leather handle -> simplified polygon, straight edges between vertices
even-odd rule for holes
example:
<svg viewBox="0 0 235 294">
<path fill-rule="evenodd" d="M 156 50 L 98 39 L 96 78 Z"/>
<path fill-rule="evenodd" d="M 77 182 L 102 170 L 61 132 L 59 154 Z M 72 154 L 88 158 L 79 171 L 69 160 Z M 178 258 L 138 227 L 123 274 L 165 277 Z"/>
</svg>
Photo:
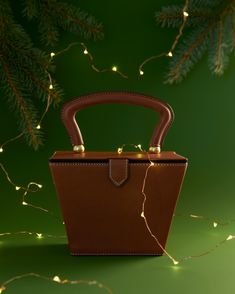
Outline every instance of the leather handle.
<svg viewBox="0 0 235 294">
<path fill-rule="evenodd" d="M 100 104 L 109 104 L 113 103 L 124 104 L 139 105 L 148 108 L 152 109 L 160 114 L 160 120 L 153 132 L 150 142 L 150 151 L 159 152 L 165 137 L 168 129 L 172 123 L 174 115 L 172 110 L 170 106 L 166 103 L 160 100 L 153 97 L 136 93 L 124 92 L 97 92 L 99 93 L 88 94 L 90 95 L 81 96 L 76 99 L 65 104 L 62 109 L 62 120 L 69 135 L 71 140 L 72 145 L 76 147 L 83 146 L 84 144 L 81 132 L 76 122 L 75 117 L 75 113 L 90 106 Z M 80 148 L 74 148 L 74 150 L 79 151 L 85 151 Z"/>
</svg>

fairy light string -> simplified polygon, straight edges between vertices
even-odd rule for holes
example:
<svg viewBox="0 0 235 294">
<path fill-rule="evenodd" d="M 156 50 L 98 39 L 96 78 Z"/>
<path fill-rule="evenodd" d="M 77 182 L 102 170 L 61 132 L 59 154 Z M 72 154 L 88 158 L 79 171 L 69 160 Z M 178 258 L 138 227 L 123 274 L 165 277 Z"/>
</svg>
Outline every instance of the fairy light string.
<svg viewBox="0 0 235 294">
<path fill-rule="evenodd" d="M 23 185 L 18 185 L 13 182 L 10 177 L 9 174 L 3 164 L 0 161 L 0 168 L 5 175 L 8 182 L 14 187 L 16 191 L 23 190 L 24 192 L 22 196 L 22 205 L 31 207 L 48 213 L 52 215 L 54 214 L 50 212 L 46 209 L 42 207 L 34 205 L 25 201 L 25 199 L 29 192 L 36 192 L 43 187 L 42 186 L 42 185 L 34 181 L 29 182 L 26 187 L 22 186 Z M 53 86 L 51 74 L 47 71 L 46 72 L 48 76 L 49 85 L 48 90 L 47 101 L 45 109 L 35 128 L 37 129 L 41 129 L 41 124 L 44 118 L 48 111 L 51 104 L 51 91 L 54 87 Z M 4 151 L 3 147 L 10 143 L 19 139 L 24 135 L 24 132 L 21 132 L 21 133 L 14 137 L 7 140 L 3 143 L 0 146 L 0 154 Z M 58 219 L 56 216 L 55 217 Z"/>
<path fill-rule="evenodd" d="M 7 280 L 1 284 L 0 289 L 0 294 L 7 290 L 8 286 L 13 283 L 14 283 L 19 280 L 31 277 L 37 278 L 46 281 L 53 283 L 56 283 L 60 285 L 72 285 L 70 286 L 80 285 L 84 284 L 85 285 L 102 289 L 103 290 L 107 293 L 109 294 L 113 294 L 113 291 L 106 285 L 96 280 L 85 280 L 81 279 L 75 280 L 64 279 L 59 276 L 60 275 L 55 275 L 51 277 L 45 276 L 37 273 L 31 272 L 32 273 L 28 273 L 20 275 L 15 276 Z"/>
<path fill-rule="evenodd" d="M 145 192 L 146 183 L 149 171 L 155 164 L 153 161 L 151 161 L 149 154 L 147 151 L 143 150 L 141 144 L 123 144 L 122 146 L 117 149 L 118 154 L 120 154 L 122 153 L 124 148 L 128 146 L 130 146 L 140 150 L 142 152 L 146 153 L 148 157 L 149 163 L 145 171 L 143 182 L 142 186 L 141 191 L 143 197 L 142 208 L 140 215 L 143 218 L 146 228 L 151 236 L 169 259 L 173 262 L 174 265 L 177 265 L 179 262 L 164 248 L 158 239 L 158 237 L 152 231 L 148 223 L 147 217 L 145 215 L 145 205 L 147 198 L 147 196 Z"/>
<path fill-rule="evenodd" d="M 17 191 L 21 189 L 25 191 L 26 194 L 24 195 L 26 196 L 28 192 L 37 192 L 39 188 L 40 190 L 42 187 L 42 185 L 38 183 L 34 182 L 29 182 L 27 186 L 28 187 L 21 186 L 14 183 L 10 177 L 9 174 L 2 163 L 0 163 L 0 167 L 3 172 L 5 175 L 8 182 L 13 186 L 14 186 L 15 190 L 17 190 Z M 32 186 L 36 187 L 36 190 L 35 188 L 33 189 L 29 188 Z"/>
<path fill-rule="evenodd" d="M 11 178 L 9 175 L 9 174 L 6 169 L 2 163 L 0 163 L 0 168 L 5 175 L 6 178 L 10 185 L 12 185 L 15 189 L 17 191 L 23 191 L 21 202 L 22 205 L 28 207 L 39 210 L 40 211 L 48 214 L 60 223 L 64 224 L 64 222 L 62 222 L 60 217 L 56 215 L 52 212 L 48 210 L 48 209 L 41 206 L 36 205 L 31 203 L 32 202 L 27 201 L 27 197 L 29 196 L 29 193 L 36 192 L 43 188 L 42 184 L 32 181 L 28 183 L 26 187 L 15 183 Z"/>
<path fill-rule="evenodd" d="M 0 146 L 0 152 L 3 152 L 4 150 L 4 148 L 3 147 L 9 143 L 14 141 L 22 137 L 23 135 L 23 133 L 21 133 L 16 136 L 7 140 L 2 144 Z"/>
<path fill-rule="evenodd" d="M 36 127 L 36 129 L 41 129 L 41 125 L 44 118 L 48 111 L 51 104 L 51 89 L 52 91 L 54 87 L 53 86 L 52 78 L 50 73 L 48 72 L 47 71 L 49 82 L 49 86 L 47 100 L 46 106 L 44 111 Z"/>
<path fill-rule="evenodd" d="M 189 0 L 186 0 L 182 11 L 182 23 L 180 27 L 179 28 L 178 34 L 176 36 L 168 52 L 163 52 L 159 54 L 149 57 L 142 62 L 139 67 L 139 75 L 143 76 L 144 75 L 144 71 L 143 69 L 146 64 L 151 61 L 159 58 L 164 57 L 172 58 L 176 47 L 177 46 L 180 39 L 183 34 L 186 24 L 190 16 L 188 12 L 189 4 Z"/>
<path fill-rule="evenodd" d="M 148 221 L 145 215 L 145 205 L 147 198 L 147 194 L 146 196 L 145 190 L 147 179 L 149 173 L 151 168 L 154 168 L 155 164 L 150 158 L 150 154 L 142 148 L 141 144 L 123 144 L 122 146 L 117 149 L 117 153 L 120 154 L 122 153 L 124 148 L 128 146 L 130 146 L 140 150 L 142 152 L 146 153 L 148 157 L 149 163 L 149 164 L 146 169 L 145 172 L 142 185 L 141 192 L 143 196 L 142 209 L 140 215 L 144 220 L 146 228 L 148 231 L 151 237 L 155 240 L 156 244 L 160 247 L 167 257 L 171 260 L 174 265 L 175 266 L 184 261 L 195 258 L 198 258 L 209 254 L 216 250 L 219 247 L 228 241 L 235 239 L 235 235 L 230 235 L 221 241 L 220 241 L 212 247 L 209 249 L 199 254 L 195 255 L 191 255 L 178 259 L 177 259 L 170 254 L 164 247 L 158 239 L 157 235 L 153 233 L 148 223 Z M 211 221 L 213 220 L 213 227 L 215 228 L 219 225 L 226 225 L 232 222 L 232 221 L 224 223 L 222 223 L 214 219 L 193 214 L 188 215 L 182 214 L 174 215 L 174 216 L 187 217 L 194 218 L 192 219 Z"/>
<path fill-rule="evenodd" d="M 55 52 L 51 52 L 50 54 L 51 58 L 53 58 L 66 52 L 70 50 L 72 47 L 77 46 L 81 46 L 82 50 L 83 50 L 83 54 L 87 56 L 88 58 L 89 64 L 91 68 L 95 71 L 99 73 L 110 72 L 116 73 L 120 75 L 122 77 L 126 79 L 128 79 L 128 76 L 125 74 L 115 65 L 108 68 L 104 68 L 102 69 L 98 68 L 95 64 L 93 55 L 92 55 L 88 49 L 88 47 L 82 42 L 72 42 L 74 43 L 70 43 L 66 48 L 61 50 L 62 51 Z"/>
<path fill-rule="evenodd" d="M 32 236 L 38 239 L 47 238 L 68 238 L 64 235 L 59 235 L 47 234 L 39 232 L 23 231 L 20 231 L 16 232 L 6 232 L 0 233 L 0 237 L 11 236 L 23 235 L 26 236 Z"/>
<path fill-rule="evenodd" d="M 191 255 L 184 257 L 179 260 L 181 262 L 189 260 L 189 259 L 198 258 L 202 257 L 211 253 L 216 250 L 216 249 L 224 244 L 228 241 L 230 241 L 234 239 L 235 239 L 235 236 L 233 235 L 228 235 L 226 238 L 220 241 L 219 242 L 209 249 L 203 252 L 196 255 Z"/>
<path fill-rule="evenodd" d="M 210 222 L 214 228 L 216 228 L 220 226 L 227 226 L 235 222 L 235 220 L 233 219 L 225 221 L 222 221 L 216 218 L 212 217 L 208 217 L 200 215 L 192 214 L 188 214 L 178 213 L 173 215 L 175 216 L 173 217 L 178 217 L 187 219 L 190 218 L 195 220 L 200 221 L 200 220 Z"/>
</svg>

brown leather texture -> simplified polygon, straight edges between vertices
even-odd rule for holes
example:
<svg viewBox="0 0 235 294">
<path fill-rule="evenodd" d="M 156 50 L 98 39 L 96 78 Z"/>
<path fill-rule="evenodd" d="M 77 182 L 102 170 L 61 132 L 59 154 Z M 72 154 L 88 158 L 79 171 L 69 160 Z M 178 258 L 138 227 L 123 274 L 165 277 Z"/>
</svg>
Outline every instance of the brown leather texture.
<svg viewBox="0 0 235 294">
<path fill-rule="evenodd" d="M 138 161 L 138 152 L 135 161 L 127 159 L 124 152 L 122 159 L 113 157 L 109 160 L 97 160 L 91 159 L 84 157 L 80 159 L 62 160 L 55 154 L 56 161 L 52 156 L 50 165 L 54 181 L 61 205 L 69 242 L 70 250 L 73 255 L 156 255 L 162 255 L 162 250 L 150 235 L 141 216 L 143 197 L 141 192 L 146 170 L 150 163 L 146 161 Z M 174 210 L 186 168 L 186 160 L 162 162 L 163 156 L 160 161 L 154 160 L 155 165 L 149 169 L 145 191 L 147 198 L 145 208 L 145 215 L 152 231 L 157 237 L 162 245 L 165 246 Z M 114 180 L 110 180 L 110 170 Z"/>
<path fill-rule="evenodd" d="M 79 145 L 84 144 L 81 132 L 76 122 L 75 118 L 75 114 L 79 111 L 93 105 L 102 104 L 106 104 L 110 103 L 138 105 L 151 109 L 159 113 L 160 117 L 159 122 L 155 128 L 152 137 L 150 141 L 150 146 L 161 146 L 163 142 L 168 129 L 171 124 L 173 120 L 174 115 L 172 110 L 170 106 L 166 103 L 157 98 L 137 93 L 125 92 L 102 92 L 98 93 L 95 93 L 79 97 L 76 99 L 69 102 L 64 105 L 61 114 L 62 120 L 70 137 L 72 145 Z"/>
<path fill-rule="evenodd" d="M 143 152 L 102 152 L 88 151 L 81 153 L 70 151 L 58 151 L 50 158 L 49 163 L 53 179 L 61 206 L 69 243 L 70 250 L 72 255 L 162 255 L 163 251 L 150 234 L 141 215 L 144 196 L 142 192 L 145 180 L 145 187 L 144 191 L 146 198 L 144 215 L 152 232 L 157 238 L 162 246 L 165 247 L 174 211 L 187 166 L 187 159 L 171 151 L 165 151 L 158 154 Z M 97 93 L 82 97 L 66 104 L 62 113 L 62 118 L 74 145 L 83 143 L 81 136 L 74 117 L 76 111 L 96 103 L 124 103 L 127 98 L 127 103 L 141 105 L 160 111 L 160 124 L 156 127 L 150 144 L 161 145 L 167 130 L 172 120 L 172 113 L 171 108 L 158 100 L 153 102 L 154 98 L 135 93 L 127 93 L 114 92 L 110 93 Z M 151 161 L 155 164 L 150 167 Z M 147 177 L 146 172 L 149 166 Z"/>
</svg>

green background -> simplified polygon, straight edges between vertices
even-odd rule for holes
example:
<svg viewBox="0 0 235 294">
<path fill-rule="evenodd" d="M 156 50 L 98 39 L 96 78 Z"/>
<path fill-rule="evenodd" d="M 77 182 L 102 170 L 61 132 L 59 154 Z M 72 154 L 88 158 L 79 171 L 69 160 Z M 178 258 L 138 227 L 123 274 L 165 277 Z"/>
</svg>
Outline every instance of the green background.
<svg viewBox="0 0 235 294">
<path fill-rule="evenodd" d="M 175 121 L 165 141 L 163 150 L 173 150 L 189 158 L 189 166 L 178 204 L 176 213 L 194 214 L 226 220 L 234 218 L 235 148 L 234 126 L 235 122 L 234 109 L 235 105 L 234 91 L 235 61 L 233 57 L 229 67 L 222 78 L 213 77 L 208 70 L 206 57 L 201 61 L 182 84 L 174 86 L 165 85 L 163 81 L 167 66 L 167 60 L 163 58 L 146 64 L 144 77 L 138 76 L 138 66 L 145 58 L 169 49 L 177 31 L 158 28 L 155 24 L 153 12 L 163 6 L 177 1 L 125 1 L 91 0 L 79 2 L 79 6 L 99 18 L 104 23 L 105 40 L 97 42 L 87 42 L 89 51 L 93 54 L 97 67 L 102 69 L 115 65 L 129 76 L 127 80 L 114 73 L 97 73 L 90 68 L 87 58 L 80 47 L 74 47 L 68 52 L 56 58 L 57 67 L 55 76 L 65 92 L 64 101 L 68 101 L 77 96 L 98 91 L 125 90 L 149 94 L 167 101 L 173 107 L 175 114 Z M 229 294 L 235 292 L 234 275 L 235 241 L 228 242 L 208 255 L 183 262 L 175 268 L 167 257 L 70 257 L 65 239 L 50 239 L 46 238 L 39 240 L 29 236 L 11 237 L 0 237 L 0 283 L 13 276 L 29 272 L 35 272 L 49 276 L 58 275 L 62 278 L 97 280 L 107 285 L 117 294 L 136 293 L 220 293 Z M 48 165 L 48 159 L 55 150 L 71 150 L 70 142 L 60 119 L 60 107 L 56 109 L 51 108 L 42 125 L 45 135 L 45 146 L 35 153 L 21 140 L 8 145 L 0 160 L 4 164 L 15 183 L 25 185 L 32 180 L 43 184 L 43 189 L 36 193 L 29 195 L 28 201 L 46 208 L 60 216 L 60 211 Z M 137 107 L 114 105 L 91 107 L 80 113 L 78 119 L 84 138 L 87 150 L 115 150 L 124 143 L 140 143 L 147 149 L 153 127 L 156 122 L 156 115 L 150 111 Z M 1 173 L 0 182 L 1 203 L 0 218 L 0 232 L 25 230 L 58 235 L 65 234 L 63 225 L 49 215 L 21 205 L 22 192 L 14 190 Z M 178 259 L 193 254 L 200 254 L 235 232 L 234 223 L 214 229 L 211 222 L 175 217 L 167 244 L 168 251 Z M 106 293 L 102 290 L 91 286 L 58 286 L 50 283 L 29 278 L 13 284 L 7 289 L 7 293 L 24 293 L 30 290 L 39 293 Z M 0 138 L 2 142 L 17 134 L 15 117 L 10 115 L 6 104 L 2 102 L 0 110 L 1 133 Z M 66 47 L 70 42 L 78 40 L 69 34 L 63 34 L 55 52 Z M 34 32 L 30 24 L 27 30 Z"/>
</svg>

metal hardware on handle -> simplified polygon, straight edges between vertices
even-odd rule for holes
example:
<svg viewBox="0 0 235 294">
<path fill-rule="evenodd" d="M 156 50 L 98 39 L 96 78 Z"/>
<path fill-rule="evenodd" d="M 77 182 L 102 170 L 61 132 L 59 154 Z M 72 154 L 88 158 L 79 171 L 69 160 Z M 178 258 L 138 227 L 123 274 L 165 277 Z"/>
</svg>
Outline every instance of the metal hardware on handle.
<svg viewBox="0 0 235 294">
<path fill-rule="evenodd" d="M 85 149 L 84 145 L 80 144 L 82 145 L 74 145 L 73 147 L 73 151 L 77 152 L 81 152 L 81 153 L 85 151 Z"/>
<path fill-rule="evenodd" d="M 149 96 L 137 93 L 127 92 L 102 92 L 98 93 L 95 93 L 80 97 L 67 103 L 63 106 L 62 113 L 62 120 L 70 137 L 74 152 L 84 152 L 85 149 L 83 140 L 82 135 L 78 126 L 75 119 L 75 114 L 79 111 L 93 105 L 104 104 L 112 104 L 110 103 L 138 105 L 148 108 L 152 109 L 160 114 L 160 120 L 153 132 L 152 139 L 151 137 L 149 152 L 154 153 L 160 153 L 162 145 L 168 129 L 173 121 L 173 112 L 170 106 L 166 103 L 156 98 Z"/>
<path fill-rule="evenodd" d="M 157 147 L 150 146 L 149 148 L 149 152 L 152 153 L 160 153 L 161 151 L 161 147 L 159 146 L 155 146 Z"/>
</svg>

